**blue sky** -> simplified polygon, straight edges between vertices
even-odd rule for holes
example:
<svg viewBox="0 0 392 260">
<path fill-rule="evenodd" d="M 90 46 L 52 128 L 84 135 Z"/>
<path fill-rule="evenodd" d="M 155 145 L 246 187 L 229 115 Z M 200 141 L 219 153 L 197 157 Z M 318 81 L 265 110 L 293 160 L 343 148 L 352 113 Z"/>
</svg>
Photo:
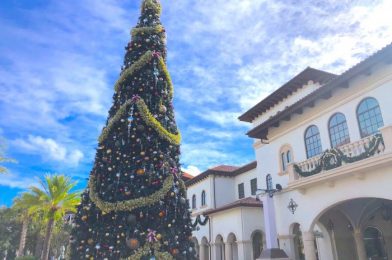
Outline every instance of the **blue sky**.
<svg viewBox="0 0 392 260">
<path fill-rule="evenodd" d="M 237 117 L 296 74 L 308 66 L 336 73 L 342 72 L 392 41 L 392 5 L 391 1 L 364 1 L 332 0 L 328 1 L 226 0 L 162 0 L 163 11 L 162 20 L 168 35 L 168 66 L 175 85 L 175 105 L 177 121 L 183 137 L 181 161 L 185 170 L 195 173 L 219 164 L 242 165 L 254 159 L 252 141 L 244 135 L 250 126 L 238 121 Z M 6 0 L 0 3 L 0 133 L 7 141 L 8 147 L 7 154 L 18 160 L 18 164 L 9 164 L 10 173 L 0 177 L 0 205 L 9 204 L 13 196 L 35 182 L 37 176 L 55 172 L 69 174 L 79 181 L 79 188 L 84 187 L 93 161 L 97 140 L 106 118 L 113 94 L 113 85 L 118 76 L 124 53 L 124 47 L 130 39 L 129 31 L 136 23 L 139 13 L 139 0 L 86 0 L 80 1 Z"/>
</svg>

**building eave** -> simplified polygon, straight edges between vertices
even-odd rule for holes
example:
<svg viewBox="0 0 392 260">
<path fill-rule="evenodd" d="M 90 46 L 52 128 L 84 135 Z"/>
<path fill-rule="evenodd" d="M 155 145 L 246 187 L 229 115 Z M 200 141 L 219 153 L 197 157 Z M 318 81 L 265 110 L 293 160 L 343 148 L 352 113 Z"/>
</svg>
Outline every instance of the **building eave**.
<svg viewBox="0 0 392 260">
<path fill-rule="evenodd" d="M 252 138 L 262 139 L 267 139 L 269 128 L 273 127 L 277 127 L 282 120 L 289 120 L 293 114 L 302 114 L 304 108 L 315 106 L 315 102 L 321 99 L 327 99 L 332 96 L 332 92 L 339 88 L 348 88 L 349 86 L 348 82 L 354 77 L 361 74 L 369 74 L 371 67 L 380 62 L 392 62 L 392 43 L 391 43 L 371 56 L 349 69 L 337 77 L 333 79 L 318 89 L 303 98 L 270 118 L 261 124 L 249 131 L 247 135 Z"/>
</svg>

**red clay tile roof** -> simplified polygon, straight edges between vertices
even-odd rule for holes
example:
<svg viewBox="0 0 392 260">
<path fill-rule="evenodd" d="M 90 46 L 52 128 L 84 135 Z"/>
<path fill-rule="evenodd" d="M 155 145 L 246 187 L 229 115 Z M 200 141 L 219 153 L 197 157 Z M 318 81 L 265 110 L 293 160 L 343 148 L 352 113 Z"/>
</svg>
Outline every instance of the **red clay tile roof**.
<svg viewBox="0 0 392 260">
<path fill-rule="evenodd" d="M 258 162 L 254 161 L 252 162 L 240 167 L 224 165 L 218 166 L 207 170 L 187 181 L 186 182 L 186 186 L 190 186 L 206 178 L 211 175 L 230 177 L 233 177 L 239 175 L 248 171 L 256 168 L 257 167 L 257 163 Z"/>
<path fill-rule="evenodd" d="M 212 170 L 218 171 L 231 172 L 239 168 L 239 167 L 227 165 L 221 165 L 217 166 L 210 169 Z"/>
<path fill-rule="evenodd" d="M 185 181 L 187 181 L 193 178 L 194 178 L 194 176 L 188 173 L 184 172 L 182 172 L 182 174 L 181 178 Z"/>
<path fill-rule="evenodd" d="M 301 114 L 305 107 L 312 107 L 315 105 L 315 101 L 322 99 L 327 99 L 332 96 L 333 91 L 338 88 L 345 88 L 349 87 L 348 82 L 350 80 L 354 77 L 362 73 L 368 73 L 371 67 L 378 63 L 383 62 L 392 63 L 392 42 L 390 44 L 354 66 L 331 80 L 323 86 L 303 98 L 297 102 L 289 106 L 284 110 L 271 117 L 261 124 L 251 130 L 247 134 L 249 137 L 261 139 L 267 139 L 269 127 L 278 126 L 280 121 L 290 119 L 291 116 L 296 113 Z"/>
<path fill-rule="evenodd" d="M 248 198 L 241 199 L 214 209 L 210 209 L 202 213 L 205 215 L 209 215 L 214 213 L 223 211 L 234 208 L 241 207 L 262 207 L 262 202 L 255 199 L 256 198 L 250 197 L 246 197 Z"/>
</svg>

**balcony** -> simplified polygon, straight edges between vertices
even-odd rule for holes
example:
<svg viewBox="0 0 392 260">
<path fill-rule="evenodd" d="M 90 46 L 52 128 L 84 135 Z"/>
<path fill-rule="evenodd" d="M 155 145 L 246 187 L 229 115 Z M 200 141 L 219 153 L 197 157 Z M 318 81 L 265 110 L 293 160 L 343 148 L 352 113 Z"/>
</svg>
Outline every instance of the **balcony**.
<svg viewBox="0 0 392 260">
<path fill-rule="evenodd" d="M 387 126 L 380 129 L 380 133 L 375 135 L 369 136 L 360 140 L 341 146 L 336 149 L 331 149 L 326 151 L 322 154 L 301 162 L 288 165 L 289 181 L 288 188 L 292 189 L 297 188 L 303 190 L 317 182 L 326 181 L 333 185 L 335 179 L 354 175 L 362 179 L 369 168 L 376 167 L 380 167 L 387 163 L 392 163 L 392 126 Z"/>
</svg>

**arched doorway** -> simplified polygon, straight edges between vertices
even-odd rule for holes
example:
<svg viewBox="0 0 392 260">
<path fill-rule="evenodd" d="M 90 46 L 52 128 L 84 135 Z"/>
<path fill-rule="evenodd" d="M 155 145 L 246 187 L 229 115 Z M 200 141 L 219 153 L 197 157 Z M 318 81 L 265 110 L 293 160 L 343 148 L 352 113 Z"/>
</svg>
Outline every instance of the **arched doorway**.
<svg viewBox="0 0 392 260">
<path fill-rule="evenodd" d="M 196 237 L 194 237 L 193 236 L 192 241 L 194 244 L 197 256 L 198 257 L 199 257 L 200 247 L 198 241 Z"/>
<path fill-rule="evenodd" d="M 261 231 L 254 231 L 251 237 L 253 253 L 253 259 L 257 259 L 260 255 L 263 249 L 263 236 Z"/>
<path fill-rule="evenodd" d="M 365 245 L 366 254 L 368 258 L 368 259 L 381 260 L 387 260 L 388 258 L 386 253 L 385 242 L 384 237 L 382 233 L 379 229 L 375 227 L 370 226 L 366 228 L 365 228 L 363 237 Z"/>
<path fill-rule="evenodd" d="M 338 203 L 323 211 L 315 221 L 316 222 L 325 227 L 326 236 L 321 235 L 321 237 L 327 237 L 330 239 L 321 239 L 317 242 L 326 243 L 330 243 L 330 247 L 334 250 L 333 255 L 327 252 L 319 252 L 321 259 L 326 258 L 336 260 L 344 259 L 345 260 L 389 260 L 388 256 L 392 256 L 392 201 L 378 198 L 356 198 Z M 314 224 L 311 229 L 314 233 Z"/>
<path fill-rule="evenodd" d="M 208 241 L 206 237 L 203 237 L 200 244 L 199 257 L 200 260 L 210 260 L 210 254 L 209 245 Z"/>
<path fill-rule="evenodd" d="M 238 249 L 236 236 L 232 233 L 230 233 L 227 239 L 227 242 L 225 246 L 225 251 L 226 249 L 225 256 L 225 260 L 238 260 Z"/>
<path fill-rule="evenodd" d="M 304 252 L 303 240 L 302 236 L 302 232 L 298 223 L 294 223 L 292 229 L 293 241 L 294 247 L 295 259 L 299 260 L 303 260 L 305 259 Z"/>
<path fill-rule="evenodd" d="M 223 237 L 220 235 L 219 234 L 216 238 L 215 243 L 215 254 L 216 260 L 224 260 L 224 255 L 225 257 L 224 250 L 224 246 Z"/>
</svg>

